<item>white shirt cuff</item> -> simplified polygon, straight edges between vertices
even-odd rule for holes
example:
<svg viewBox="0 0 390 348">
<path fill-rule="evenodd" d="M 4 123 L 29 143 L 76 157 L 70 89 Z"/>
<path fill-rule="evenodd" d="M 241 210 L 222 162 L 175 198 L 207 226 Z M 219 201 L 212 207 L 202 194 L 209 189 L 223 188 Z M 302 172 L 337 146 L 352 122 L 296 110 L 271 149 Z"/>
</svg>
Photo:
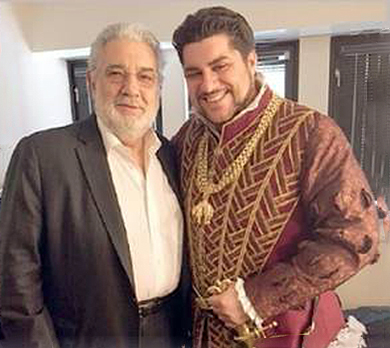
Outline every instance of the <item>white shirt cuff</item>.
<svg viewBox="0 0 390 348">
<path fill-rule="evenodd" d="M 235 289 L 238 295 L 238 297 L 239 301 L 242 306 L 244 311 L 248 316 L 255 324 L 260 330 L 261 328 L 264 320 L 258 315 L 255 309 L 246 294 L 246 292 L 244 286 L 244 282 L 242 278 L 237 278 L 235 285 Z"/>
</svg>

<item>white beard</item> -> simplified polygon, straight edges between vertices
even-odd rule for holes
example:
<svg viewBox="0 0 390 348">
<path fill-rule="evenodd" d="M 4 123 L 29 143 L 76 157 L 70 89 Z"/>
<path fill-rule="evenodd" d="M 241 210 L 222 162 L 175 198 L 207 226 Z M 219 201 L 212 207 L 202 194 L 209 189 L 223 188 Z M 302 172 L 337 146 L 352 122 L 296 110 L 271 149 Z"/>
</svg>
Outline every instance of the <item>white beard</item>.
<svg viewBox="0 0 390 348">
<path fill-rule="evenodd" d="M 96 115 L 102 120 L 106 127 L 112 131 L 124 145 L 133 144 L 141 140 L 148 131 L 151 128 L 157 113 L 158 103 L 152 112 L 147 112 L 138 117 L 124 117 L 119 113 L 116 110 L 112 103 L 100 103 L 97 99 L 95 102 L 95 107 Z"/>
</svg>

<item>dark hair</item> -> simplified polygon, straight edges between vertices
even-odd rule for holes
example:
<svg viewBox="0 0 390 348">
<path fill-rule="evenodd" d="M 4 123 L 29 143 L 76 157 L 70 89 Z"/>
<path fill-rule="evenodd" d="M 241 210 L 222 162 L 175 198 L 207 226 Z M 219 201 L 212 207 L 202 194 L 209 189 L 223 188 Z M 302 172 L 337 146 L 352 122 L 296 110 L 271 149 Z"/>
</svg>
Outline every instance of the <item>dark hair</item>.
<svg viewBox="0 0 390 348">
<path fill-rule="evenodd" d="M 219 34 L 226 34 L 230 39 L 231 45 L 240 52 L 243 58 L 247 58 L 248 54 L 255 48 L 253 31 L 244 17 L 240 14 L 227 8 L 219 6 L 203 8 L 192 14 L 188 15 L 175 31 L 173 35 L 173 44 L 179 56 L 181 62 L 183 63 L 183 50 L 185 45 L 190 43 L 197 42 L 209 37 Z"/>
</svg>

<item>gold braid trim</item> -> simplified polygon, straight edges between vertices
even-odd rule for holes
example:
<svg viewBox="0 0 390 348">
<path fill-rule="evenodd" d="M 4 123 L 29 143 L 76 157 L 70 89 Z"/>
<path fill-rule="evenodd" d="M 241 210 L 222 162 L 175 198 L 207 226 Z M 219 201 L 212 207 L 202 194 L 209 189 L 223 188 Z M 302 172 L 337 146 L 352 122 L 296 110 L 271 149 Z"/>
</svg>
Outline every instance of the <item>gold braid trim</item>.
<svg viewBox="0 0 390 348">
<path fill-rule="evenodd" d="M 237 179 L 224 189 L 210 196 L 210 202 L 218 209 L 210 224 L 197 227 L 191 217 L 192 202 L 199 202 L 203 197 L 197 183 L 197 164 L 194 160 L 199 152 L 199 144 L 204 136 L 205 130 L 204 126 L 194 120 L 187 130 L 183 145 L 182 160 L 184 167 L 182 174 L 182 185 L 186 195 L 185 203 L 193 279 L 194 284 L 204 295 L 209 286 L 220 280 L 228 278 L 233 279 L 238 275 L 244 277 L 262 268 L 274 249 L 299 200 L 298 192 L 294 184 L 298 182 L 303 149 L 297 133 L 307 117 L 314 114 L 298 106 L 296 110 L 288 110 L 285 103 L 277 117 L 273 118 L 272 124 L 264 134 L 251 155 L 253 159 L 241 172 Z M 209 317 L 207 326 L 209 347 L 239 347 L 233 340 L 233 335 L 217 318 Z M 197 307 L 195 321 L 195 345 L 201 344 L 206 316 Z M 287 157 L 294 165 L 287 171 L 284 162 Z M 242 152 L 237 152 L 240 137 L 231 144 L 236 147 L 236 159 Z M 288 201 L 290 211 L 283 213 L 280 209 Z M 224 173 L 226 161 L 218 164 L 220 173 Z M 277 193 L 273 193 L 270 188 L 271 182 L 277 186 Z M 254 137 L 247 134 L 243 139 L 247 145 L 245 139 Z M 225 154 L 233 148 L 229 145 Z M 304 125 L 302 132 L 308 131 Z M 251 197 L 246 196 L 249 189 Z M 274 148 L 271 154 L 269 148 Z"/>
<path fill-rule="evenodd" d="M 264 198 L 264 193 L 269 186 L 271 177 L 276 171 L 277 166 L 281 163 L 282 157 L 286 150 L 291 144 L 293 138 L 296 134 L 301 126 L 306 120 L 308 116 L 313 114 L 309 111 L 300 117 L 293 128 L 289 131 L 289 135 L 284 142 L 276 155 L 272 164 L 267 170 L 266 176 L 263 180 L 253 207 L 257 207 L 260 205 L 260 201 Z M 245 252 L 248 245 L 249 239 L 256 217 L 256 209 L 253 209 L 247 227 L 244 238 L 240 256 L 238 260 L 235 277 L 239 276 L 241 271 Z M 283 223 L 278 226 L 278 234 L 273 243 L 273 247 L 269 248 L 266 256 L 259 270 L 260 273 L 266 263 L 282 233 L 294 210 L 294 209 L 290 209 L 290 210 L 283 219 Z M 294 208 L 298 202 L 298 198 L 295 198 L 293 204 Z M 277 174 L 275 178 L 281 179 Z M 294 179 L 298 181 L 298 176 Z M 268 231 L 264 233 L 269 233 L 272 231 Z M 291 154 L 290 157 L 294 157 Z"/>
<path fill-rule="evenodd" d="M 208 164 L 208 133 L 205 132 L 199 144 L 195 161 L 197 168 L 196 184 L 198 188 L 202 193 L 202 200 L 195 205 L 192 209 L 192 217 L 197 225 L 209 224 L 214 213 L 214 208 L 208 201 L 210 195 L 220 191 L 228 185 L 236 181 L 253 153 L 260 139 L 271 123 L 283 99 L 274 94 L 272 99 L 265 110 L 263 115 L 254 133 L 241 152 L 226 169 L 223 173 L 221 179 L 215 184 L 210 178 Z"/>
</svg>

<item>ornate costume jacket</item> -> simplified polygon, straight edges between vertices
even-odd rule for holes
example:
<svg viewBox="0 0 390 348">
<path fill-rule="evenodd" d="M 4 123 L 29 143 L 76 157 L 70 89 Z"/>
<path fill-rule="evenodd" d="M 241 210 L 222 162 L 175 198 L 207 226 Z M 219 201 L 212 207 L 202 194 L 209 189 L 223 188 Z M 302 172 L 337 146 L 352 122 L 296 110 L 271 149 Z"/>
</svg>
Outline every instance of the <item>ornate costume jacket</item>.
<svg viewBox="0 0 390 348">
<path fill-rule="evenodd" d="M 329 118 L 309 108 L 277 96 L 266 86 L 265 91 L 245 110 L 228 122 L 218 131 L 200 115 L 193 115 L 175 137 L 174 142 L 181 160 L 181 186 L 185 205 L 193 284 L 199 294 L 205 295 L 208 288 L 219 280 L 243 278 L 247 295 L 258 313 L 267 322 L 275 319 L 279 326 L 266 333 L 269 338 L 256 340 L 255 347 L 293 348 L 297 347 L 314 348 L 327 347 L 343 324 L 339 302 L 331 290 L 355 274 L 364 266 L 377 258 L 377 219 L 371 191 L 346 139 L 339 127 Z M 214 210 L 210 223 L 202 225 L 196 224 L 191 213 L 194 206 L 202 200 L 202 193 L 197 182 L 200 142 L 207 140 L 209 179 L 216 183 L 252 137 L 265 114 L 270 113 L 270 103 L 277 106 L 271 120 L 237 179 L 207 198 Z M 240 347 L 234 340 L 234 331 L 227 328 L 215 315 L 194 305 L 194 347 L 222 348 Z"/>
</svg>

